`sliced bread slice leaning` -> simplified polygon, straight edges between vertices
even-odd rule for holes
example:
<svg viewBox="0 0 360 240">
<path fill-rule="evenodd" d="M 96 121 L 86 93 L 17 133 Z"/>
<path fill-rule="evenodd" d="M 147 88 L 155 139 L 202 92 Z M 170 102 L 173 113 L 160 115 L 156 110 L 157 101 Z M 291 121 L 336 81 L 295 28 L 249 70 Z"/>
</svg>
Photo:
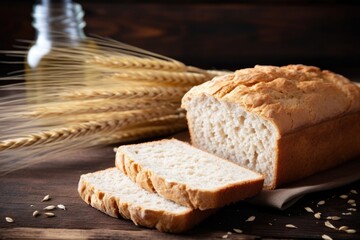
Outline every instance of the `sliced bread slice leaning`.
<svg viewBox="0 0 360 240">
<path fill-rule="evenodd" d="M 116 156 L 116 166 L 126 174 L 132 180 L 148 191 L 156 192 L 160 195 L 179 204 L 200 210 L 218 208 L 233 202 L 253 196 L 261 191 L 264 178 L 258 174 L 226 160 L 193 147 L 186 143 L 173 139 L 123 146 L 119 147 Z"/>
<path fill-rule="evenodd" d="M 101 171 L 85 174 L 81 176 L 78 187 L 78 191 L 82 199 L 91 206 L 113 217 L 121 217 L 132 220 L 135 224 L 151 228 L 156 228 L 161 231 L 166 232 L 181 232 L 189 229 L 211 214 L 214 211 L 201 211 L 182 206 L 163 198 L 157 194 L 149 192 L 141 188 L 133 182 L 119 170 L 115 168 L 111 168 Z"/>
</svg>

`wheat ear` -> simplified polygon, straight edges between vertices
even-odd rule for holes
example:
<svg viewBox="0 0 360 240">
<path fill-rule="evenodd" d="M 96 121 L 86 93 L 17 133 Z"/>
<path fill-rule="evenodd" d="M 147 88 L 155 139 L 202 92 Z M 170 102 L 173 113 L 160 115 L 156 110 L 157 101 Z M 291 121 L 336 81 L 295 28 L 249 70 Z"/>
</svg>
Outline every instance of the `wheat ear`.
<svg viewBox="0 0 360 240">
<path fill-rule="evenodd" d="M 116 89 L 105 89 L 91 90 L 93 89 L 85 90 L 74 91 L 67 93 L 62 93 L 58 96 L 64 99 L 68 99 L 79 100 L 84 99 L 107 98 L 127 99 L 142 98 L 147 98 L 170 99 L 181 99 L 184 94 L 191 88 L 189 87 L 131 87 L 133 88 L 114 90 Z"/>
<path fill-rule="evenodd" d="M 98 99 L 96 100 L 87 100 L 66 102 L 60 103 L 48 104 L 44 104 L 40 106 L 35 106 L 33 110 L 28 111 L 22 113 L 22 116 L 27 117 L 36 118 L 55 117 L 59 117 L 72 115 L 87 114 L 99 113 L 124 112 L 136 109 L 136 110 L 149 109 L 155 109 L 164 108 L 175 109 L 179 107 L 179 101 L 166 101 L 155 99 L 151 101 L 142 99 L 134 99 L 130 101 L 126 99 L 125 100 L 109 99 Z"/>
<path fill-rule="evenodd" d="M 186 70 L 187 66 L 180 62 L 174 60 L 172 61 L 163 60 L 155 58 L 147 58 L 125 55 L 118 55 L 113 53 L 114 56 L 95 56 L 86 60 L 86 64 L 93 65 L 97 65 L 98 67 L 115 68 L 121 69 L 122 68 L 132 68 L 149 69 L 153 69 L 171 71 L 182 71 Z"/>
<path fill-rule="evenodd" d="M 25 147 L 50 144 L 56 142 L 58 143 L 64 141 L 73 139 L 102 132 L 108 132 L 116 129 L 120 129 L 136 124 L 147 121 L 150 119 L 155 118 L 169 114 L 169 112 L 160 112 L 146 111 L 148 112 L 140 111 L 134 112 L 129 112 L 125 114 L 120 114 L 117 119 L 109 120 L 91 121 L 83 123 L 74 124 L 66 127 L 59 128 L 55 128 L 51 130 L 38 132 L 27 136 L 3 141 L 0 141 L 0 151 Z"/>
<path fill-rule="evenodd" d="M 111 80 L 109 81 L 115 80 L 138 81 L 142 81 L 167 84 L 178 85 L 198 85 L 210 79 L 209 74 L 198 73 L 188 72 L 172 72 L 168 71 L 148 70 L 129 69 L 111 74 L 102 80 Z"/>
</svg>

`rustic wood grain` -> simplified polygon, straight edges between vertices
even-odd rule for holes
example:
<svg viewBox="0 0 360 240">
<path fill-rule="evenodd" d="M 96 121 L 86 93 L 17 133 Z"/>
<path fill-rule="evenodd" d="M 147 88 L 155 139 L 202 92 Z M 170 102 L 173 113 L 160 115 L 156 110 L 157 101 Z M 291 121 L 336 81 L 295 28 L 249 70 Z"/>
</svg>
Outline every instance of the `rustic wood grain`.
<svg viewBox="0 0 360 240">
<path fill-rule="evenodd" d="M 345 200 L 339 198 L 339 194 L 348 194 L 351 189 L 357 189 L 360 194 L 360 182 L 338 189 L 309 195 L 293 207 L 283 212 L 268 208 L 254 206 L 242 201 L 224 208 L 187 233 L 180 235 L 166 234 L 136 226 L 131 221 L 112 218 L 90 207 L 82 201 L 77 192 L 77 184 L 81 174 L 114 166 L 114 153 L 112 147 L 98 149 L 80 151 L 75 155 L 49 160 L 9 174 L 0 178 L 0 239 L 79 239 L 83 238 L 96 239 L 115 239 L 120 237 L 126 239 L 209 239 L 220 238 L 234 228 L 242 229 L 245 235 L 232 233 L 229 239 L 304 238 L 320 238 L 321 234 L 327 234 L 335 239 L 360 239 L 360 234 L 349 234 L 324 227 L 324 219 L 318 220 L 304 210 L 305 205 L 311 207 L 316 211 L 322 212 L 324 217 L 335 215 L 342 217 L 341 221 L 332 221 L 335 226 L 346 225 L 359 231 L 360 216 L 358 211 L 349 216 L 340 215 L 349 207 Z M 31 214 L 36 209 L 40 210 L 51 204 L 64 204 L 68 210 L 55 210 L 56 218 L 46 218 L 43 214 L 35 218 Z M 295 224 L 299 229 L 286 229 L 285 224 Z M 51 200 L 47 202 L 40 202 L 46 194 L 50 194 Z M 16 222 L 8 224 L 5 220 L 6 216 L 12 217 Z M 254 222 L 244 222 L 251 215 L 257 216 Z M 351 198 L 360 203 L 360 195 L 351 194 Z M 319 200 L 326 200 L 326 204 L 322 206 L 315 206 Z"/>
</svg>

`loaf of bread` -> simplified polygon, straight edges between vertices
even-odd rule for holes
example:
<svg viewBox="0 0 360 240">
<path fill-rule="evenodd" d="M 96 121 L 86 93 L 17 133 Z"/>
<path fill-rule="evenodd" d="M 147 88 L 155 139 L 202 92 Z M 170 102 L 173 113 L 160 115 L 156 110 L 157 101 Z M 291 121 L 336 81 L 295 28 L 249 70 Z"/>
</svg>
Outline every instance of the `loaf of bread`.
<svg viewBox="0 0 360 240">
<path fill-rule="evenodd" d="M 113 217 L 117 218 L 121 216 L 126 219 L 132 220 L 135 224 L 151 228 L 156 228 L 161 231 L 166 232 L 181 232 L 189 229 L 214 212 L 214 210 L 201 211 L 182 206 L 165 199 L 154 193 L 144 190 L 130 180 L 121 172 L 114 168 L 109 169 L 82 175 L 79 182 L 78 191 L 82 199 L 91 206 Z"/>
<path fill-rule="evenodd" d="M 340 164 L 360 154 L 360 88 L 343 76 L 327 71 L 322 71 L 316 67 L 300 65 L 291 65 L 283 67 L 261 66 L 240 70 L 228 75 L 217 77 L 210 81 L 193 88 L 183 97 L 182 107 L 186 109 L 192 144 L 199 148 L 258 172 L 265 176 L 265 188 L 272 189 L 283 184 L 305 177 Z"/>
<path fill-rule="evenodd" d="M 201 210 L 217 208 L 255 195 L 261 191 L 263 184 L 263 177 L 259 174 L 243 168 L 231 162 L 193 147 L 186 143 L 173 139 L 130 145 L 120 146 L 117 151 L 116 158 L 116 166 L 127 175 L 132 180 L 148 191 L 156 192 L 163 197 L 182 205 Z"/>
</svg>

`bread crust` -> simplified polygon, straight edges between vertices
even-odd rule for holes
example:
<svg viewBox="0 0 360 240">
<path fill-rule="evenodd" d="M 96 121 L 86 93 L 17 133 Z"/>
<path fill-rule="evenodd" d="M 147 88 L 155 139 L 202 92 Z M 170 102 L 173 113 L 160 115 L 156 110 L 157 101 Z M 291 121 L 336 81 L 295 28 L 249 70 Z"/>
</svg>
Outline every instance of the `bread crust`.
<svg viewBox="0 0 360 240">
<path fill-rule="evenodd" d="M 309 176 L 313 174 L 339 165 L 360 155 L 360 112 L 358 112 L 338 117 L 309 127 L 304 128 L 292 133 L 282 136 L 278 141 L 278 158 L 275 165 L 276 173 L 275 185 L 271 186 L 274 188 L 283 184 Z"/>
<path fill-rule="evenodd" d="M 133 221 L 135 224 L 150 228 L 155 228 L 163 232 L 169 232 L 176 233 L 183 232 L 191 228 L 216 211 L 217 210 L 211 210 L 203 211 L 190 209 L 181 213 L 177 214 L 165 211 L 148 209 L 141 206 L 135 205 L 130 202 L 123 202 L 120 198 L 109 193 L 96 188 L 85 180 L 84 176 L 82 174 L 78 186 L 78 191 L 82 199 L 88 204 L 104 213 L 105 213 L 115 218 L 121 217 Z"/>
<path fill-rule="evenodd" d="M 349 113 L 360 111 L 360 88 L 355 84 L 343 76 L 336 74 L 326 70 L 322 71 L 318 67 L 299 65 L 289 65 L 284 67 L 266 66 L 257 66 L 250 68 L 239 70 L 232 74 L 217 77 L 210 81 L 195 87 L 185 94 L 182 100 L 182 107 L 186 109 L 191 108 L 188 104 L 191 98 L 201 96 L 212 96 L 218 100 L 237 104 L 245 108 L 245 109 L 273 122 L 277 128 L 280 135 L 291 133 L 299 128 L 309 126 Z"/>
<path fill-rule="evenodd" d="M 119 147 L 116 156 L 115 166 L 121 170 L 133 181 L 146 190 L 157 193 L 165 198 L 173 201 L 181 205 L 200 210 L 212 209 L 222 207 L 226 205 L 255 195 L 261 191 L 263 184 L 263 179 L 259 174 L 259 177 L 251 181 L 247 181 L 240 184 L 230 184 L 223 188 L 216 189 L 212 191 L 191 188 L 185 184 L 174 182 L 169 182 L 161 176 L 148 169 L 145 169 L 139 164 L 128 156 L 122 147 Z M 160 140 L 163 141 L 170 141 L 168 140 Z"/>
<path fill-rule="evenodd" d="M 340 75 L 327 71 L 322 71 L 316 67 L 300 65 L 291 65 L 283 67 L 265 66 L 256 66 L 252 68 L 239 70 L 232 74 L 215 78 L 213 80 L 192 88 L 182 99 L 182 107 L 187 110 L 195 106 L 190 105 L 192 98 L 206 98 L 211 97 L 220 102 L 226 102 L 237 105 L 271 122 L 276 129 L 277 141 L 276 158 L 274 162 L 274 178 L 271 186 L 265 187 L 272 189 L 285 184 L 311 175 L 338 165 L 360 155 L 360 85 L 355 83 Z M 190 134 L 192 142 L 195 143 L 195 130 L 188 113 L 187 115 Z"/>
</svg>

